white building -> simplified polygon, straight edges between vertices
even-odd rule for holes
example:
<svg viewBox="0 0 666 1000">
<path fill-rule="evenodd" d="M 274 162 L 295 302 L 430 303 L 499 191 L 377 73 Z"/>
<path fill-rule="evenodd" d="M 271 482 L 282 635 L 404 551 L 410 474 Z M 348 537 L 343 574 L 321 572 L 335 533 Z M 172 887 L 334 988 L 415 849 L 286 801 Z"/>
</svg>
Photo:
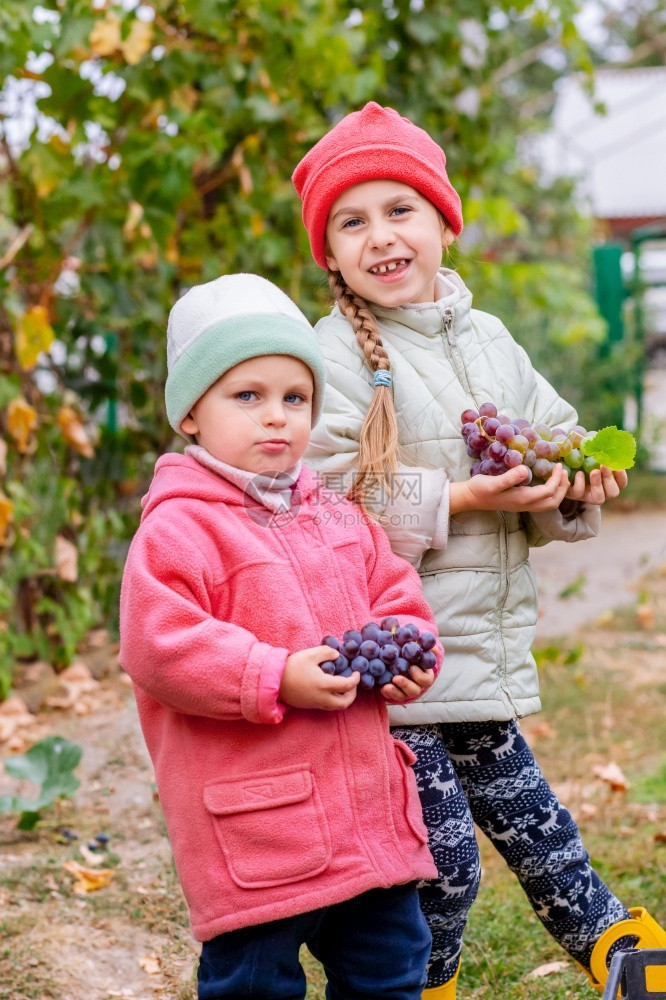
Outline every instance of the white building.
<svg viewBox="0 0 666 1000">
<path fill-rule="evenodd" d="M 666 66 L 631 69 L 600 69 L 595 73 L 594 95 L 588 94 L 580 77 L 565 78 L 559 86 L 550 132 L 539 139 L 534 151 L 545 177 L 570 176 L 577 178 L 577 195 L 582 211 L 598 219 L 601 238 L 625 244 L 621 270 L 628 290 L 632 287 L 635 269 L 635 236 L 647 226 L 654 230 L 654 238 L 639 242 L 640 277 L 647 287 L 641 300 L 646 354 L 642 437 L 654 455 L 654 469 L 666 472 Z M 627 413 L 627 425 L 631 425 L 631 405 Z"/>
</svg>

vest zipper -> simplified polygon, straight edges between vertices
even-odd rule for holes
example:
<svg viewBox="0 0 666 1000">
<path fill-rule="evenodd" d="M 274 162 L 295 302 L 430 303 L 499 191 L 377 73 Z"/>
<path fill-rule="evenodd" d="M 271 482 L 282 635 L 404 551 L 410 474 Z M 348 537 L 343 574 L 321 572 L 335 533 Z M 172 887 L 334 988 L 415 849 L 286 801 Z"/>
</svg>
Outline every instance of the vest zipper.
<svg viewBox="0 0 666 1000">
<path fill-rule="evenodd" d="M 508 530 L 506 517 L 503 512 L 498 512 L 499 522 L 499 540 L 500 574 L 502 588 L 495 614 L 497 625 L 498 637 L 501 651 L 500 655 L 501 687 L 507 699 L 515 710 L 515 707 L 510 689 L 507 684 L 506 673 L 507 658 L 502 625 L 502 616 L 508 595 L 509 589 L 508 544 Z M 443 315 L 443 327 L 453 366 L 459 381 L 469 396 L 476 401 L 469 383 L 453 329 L 454 323 L 454 311 L 450 308 L 445 308 Z"/>
<path fill-rule="evenodd" d="M 445 308 L 443 315 L 443 329 L 446 336 L 446 340 L 454 369 L 460 383 L 468 395 L 471 395 L 471 389 L 466 374 L 464 366 L 453 330 L 454 322 L 454 311 L 450 308 Z"/>
</svg>

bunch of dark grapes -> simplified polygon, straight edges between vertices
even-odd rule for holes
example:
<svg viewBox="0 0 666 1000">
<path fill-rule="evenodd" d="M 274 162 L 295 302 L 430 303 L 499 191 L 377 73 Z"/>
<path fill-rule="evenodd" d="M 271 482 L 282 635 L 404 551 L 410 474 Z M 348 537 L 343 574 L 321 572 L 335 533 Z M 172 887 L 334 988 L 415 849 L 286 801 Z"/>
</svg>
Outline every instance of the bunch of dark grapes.
<svg viewBox="0 0 666 1000">
<path fill-rule="evenodd" d="M 433 633 L 421 633 L 415 624 L 401 626 L 395 617 L 387 617 L 379 625 L 373 622 L 368 623 L 359 631 L 352 630 L 345 632 L 341 640 L 327 635 L 321 642 L 339 652 L 337 659 L 321 662 L 320 667 L 327 673 L 348 677 L 357 670 L 360 674 L 359 688 L 366 690 L 382 686 L 393 681 L 394 676 L 408 674 L 410 666 L 416 665 L 425 670 L 436 667 L 436 656 L 433 650 L 437 640 Z"/>
<path fill-rule="evenodd" d="M 552 428 L 544 424 L 532 425 L 524 418 L 512 419 L 500 413 L 492 402 L 482 403 L 478 410 L 466 409 L 461 416 L 463 437 L 466 442 L 468 455 L 475 460 L 471 466 L 470 475 L 500 475 L 521 464 L 527 467 L 529 475 L 523 484 L 530 484 L 532 480 L 545 481 L 550 477 L 556 462 L 564 463 L 571 483 L 579 469 L 587 475 L 600 466 L 596 458 L 584 455 L 580 445 L 585 439 L 593 437 L 595 432 L 588 432 L 583 426 L 576 426 L 567 431 L 559 427 Z"/>
</svg>

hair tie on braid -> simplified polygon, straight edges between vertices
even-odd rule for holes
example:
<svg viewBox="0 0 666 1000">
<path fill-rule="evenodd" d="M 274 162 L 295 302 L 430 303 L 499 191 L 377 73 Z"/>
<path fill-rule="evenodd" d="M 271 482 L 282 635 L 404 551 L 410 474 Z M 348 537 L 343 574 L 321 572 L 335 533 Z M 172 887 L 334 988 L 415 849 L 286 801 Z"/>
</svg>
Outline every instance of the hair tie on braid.
<svg viewBox="0 0 666 1000">
<path fill-rule="evenodd" d="M 390 388 L 392 383 L 392 376 L 391 372 L 381 369 L 374 372 L 374 387 L 382 386 Z"/>
</svg>

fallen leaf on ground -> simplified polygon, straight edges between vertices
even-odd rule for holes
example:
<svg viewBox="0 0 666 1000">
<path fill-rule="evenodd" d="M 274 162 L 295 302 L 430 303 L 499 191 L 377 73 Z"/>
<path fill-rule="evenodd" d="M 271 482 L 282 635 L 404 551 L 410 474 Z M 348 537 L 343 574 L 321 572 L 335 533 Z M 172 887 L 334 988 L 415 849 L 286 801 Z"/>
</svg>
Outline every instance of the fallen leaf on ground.
<svg viewBox="0 0 666 1000">
<path fill-rule="evenodd" d="M 657 843 L 666 843 L 666 832 L 659 832 L 654 835 L 654 841 Z"/>
<path fill-rule="evenodd" d="M 81 844 L 79 848 L 81 854 L 87 864 L 94 868 L 102 863 L 104 859 L 103 854 L 97 854 L 92 851 L 85 845 Z"/>
<path fill-rule="evenodd" d="M 139 960 L 139 965 L 150 975 L 154 975 L 160 973 L 160 960 L 158 956 L 150 955 L 144 955 Z"/>
<path fill-rule="evenodd" d="M 534 740 L 549 738 L 553 738 L 557 735 L 557 731 L 547 722 L 543 721 L 532 725 L 529 731 L 530 737 Z"/>
<path fill-rule="evenodd" d="M 19 725 L 26 725 L 34 721 L 34 717 L 28 712 L 27 707 L 23 699 L 13 694 L 0 704 L 0 743 L 9 737 Z"/>
<path fill-rule="evenodd" d="M 84 894 L 88 892 L 95 891 L 108 885 L 116 873 L 113 870 L 105 869 L 96 870 L 84 867 L 74 860 L 69 860 L 63 863 L 63 867 L 72 874 L 74 875 L 75 881 L 73 887 L 73 891 L 78 894 Z"/>
<path fill-rule="evenodd" d="M 636 612 L 637 625 L 642 628 L 653 628 L 655 624 L 655 616 L 653 604 L 643 603 L 638 605 Z"/>
<path fill-rule="evenodd" d="M 608 784 L 613 791 L 626 791 L 630 786 L 630 784 L 616 763 L 611 762 L 606 765 L 601 765 L 594 767 L 593 772 L 596 777 Z"/>
<path fill-rule="evenodd" d="M 615 613 L 610 610 L 603 612 L 597 619 L 595 624 L 599 627 L 606 627 L 613 623 L 615 619 Z"/>
<path fill-rule="evenodd" d="M 26 748 L 39 740 L 47 731 L 46 727 L 42 724 L 28 711 L 25 701 L 17 695 L 12 695 L 0 704 L 0 743 L 7 744 L 2 748 L 12 753 L 23 752 Z"/>
<path fill-rule="evenodd" d="M 98 683 L 93 677 L 87 665 L 82 661 L 75 661 L 58 676 L 58 688 L 55 694 L 45 699 L 45 703 L 48 707 L 64 709 L 75 708 L 81 715 L 92 707 L 82 696 L 89 694 L 98 688 Z"/>
<path fill-rule="evenodd" d="M 540 966 L 528 973 L 527 978 L 539 978 L 564 971 L 569 967 L 569 963 L 564 960 L 557 960 Z"/>
<path fill-rule="evenodd" d="M 48 875 L 44 880 L 44 886 L 50 890 L 50 894 L 52 898 L 56 898 L 61 897 L 60 887 L 58 885 L 55 881 L 53 875 Z"/>
</svg>

